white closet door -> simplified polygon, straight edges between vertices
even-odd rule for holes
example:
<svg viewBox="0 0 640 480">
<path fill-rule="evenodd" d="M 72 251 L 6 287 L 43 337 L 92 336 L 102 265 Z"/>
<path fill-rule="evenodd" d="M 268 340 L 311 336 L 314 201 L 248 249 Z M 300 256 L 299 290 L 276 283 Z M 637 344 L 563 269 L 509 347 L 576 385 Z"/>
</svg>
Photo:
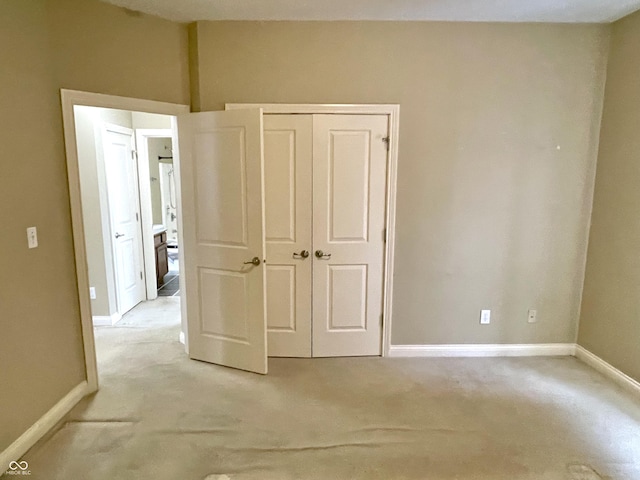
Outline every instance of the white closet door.
<svg viewBox="0 0 640 480">
<path fill-rule="evenodd" d="M 184 245 L 183 250 L 187 283 L 187 314 L 190 354 L 192 358 L 259 373 L 267 373 L 265 300 L 263 169 L 263 127 L 261 110 L 237 110 L 233 111 L 194 113 L 178 116 L 178 122 L 183 211 Z"/>
<path fill-rule="evenodd" d="M 311 336 L 312 198 L 311 192 L 312 182 L 312 117 L 308 115 L 265 115 L 264 120 L 265 191 L 267 265 L 266 263 L 268 355 L 282 357 L 311 357 Z"/>
<path fill-rule="evenodd" d="M 313 142 L 313 237 L 314 244 L 313 289 L 313 357 L 381 355 L 381 335 L 383 276 L 387 148 L 384 140 L 388 135 L 388 116 L 370 115 L 314 115 Z"/>
</svg>

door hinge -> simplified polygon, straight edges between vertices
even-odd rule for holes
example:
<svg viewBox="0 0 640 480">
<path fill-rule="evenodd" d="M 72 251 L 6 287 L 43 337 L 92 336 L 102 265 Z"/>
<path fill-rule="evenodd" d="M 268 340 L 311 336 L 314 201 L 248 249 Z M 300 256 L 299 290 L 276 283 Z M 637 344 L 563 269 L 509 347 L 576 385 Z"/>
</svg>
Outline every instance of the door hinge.
<svg viewBox="0 0 640 480">
<path fill-rule="evenodd" d="M 389 136 L 382 138 L 382 140 L 386 146 L 386 150 L 389 151 L 390 149 L 390 137 Z"/>
<path fill-rule="evenodd" d="M 136 159 L 138 159 L 138 152 L 135 150 L 131 150 L 131 155 L 132 159 L 138 160 Z"/>
<path fill-rule="evenodd" d="M 139 217 L 138 213 L 134 214 L 136 215 L 136 221 L 139 221 Z"/>
<path fill-rule="evenodd" d="M 387 241 L 387 228 L 384 228 L 382 234 L 383 242 L 386 243 Z"/>
<path fill-rule="evenodd" d="M 139 272 L 140 276 L 140 279 L 143 279 L 143 275 L 142 271 Z"/>
<path fill-rule="evenodd" d="M 384 323 L 384 314 L 381 314 L 380 317 L 380 326 L 382 327 Z"/>
</svg>

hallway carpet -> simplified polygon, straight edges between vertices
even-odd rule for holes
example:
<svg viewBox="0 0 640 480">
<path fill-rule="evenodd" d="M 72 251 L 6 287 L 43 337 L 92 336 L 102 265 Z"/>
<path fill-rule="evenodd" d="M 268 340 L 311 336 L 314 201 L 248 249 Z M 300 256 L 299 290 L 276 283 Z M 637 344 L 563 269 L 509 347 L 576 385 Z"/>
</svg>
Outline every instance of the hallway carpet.
<svg viewBox="0 0 640 480">
<path fill-rule="evenodd" d="M 83 401 L 71 412 L 68 423 L 26 455 L 33 479 L 60 480 L 345 480 L 350 479 L 397 480 L 559 480 L 640 479 L 640 405 L 637 399 L 574 358 L 414 359 L 354 358 L 316 359 L 270 359 L 267 377 L 187 359 L 179 341 L 179 299 L 163 298 L 139 307 L 134 320 L 123 319 L 122 326 L 100 328 L 96 331 L 101 390 Z M 164 314 L 149 324 L 140 307 Z"/>
</svg>

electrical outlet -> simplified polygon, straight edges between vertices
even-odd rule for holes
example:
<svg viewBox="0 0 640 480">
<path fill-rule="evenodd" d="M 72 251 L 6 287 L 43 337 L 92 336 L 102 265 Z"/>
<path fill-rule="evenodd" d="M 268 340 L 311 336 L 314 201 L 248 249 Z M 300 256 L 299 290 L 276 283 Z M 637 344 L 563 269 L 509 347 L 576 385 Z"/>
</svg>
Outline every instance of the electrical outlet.
<svg viewBox="0 0 640 480">
<path fill-rule="evenodd" d="M 96 292 L 95 287 L 90 287 L 90 299 L 96 299 Z"/>
<path fill-rule="evenodd" d="M 480 324 L 490 324 L 491 314 L 491 310 L 481 310 L 480 320 Z"/>
<path fill-rule="evenodd" d="M 531 310 L 528 310 L 528 323 L 535 323 L 538 321 L 537 318 L 537 310 L 533 309 L 529 309 Z"/>
</svg>

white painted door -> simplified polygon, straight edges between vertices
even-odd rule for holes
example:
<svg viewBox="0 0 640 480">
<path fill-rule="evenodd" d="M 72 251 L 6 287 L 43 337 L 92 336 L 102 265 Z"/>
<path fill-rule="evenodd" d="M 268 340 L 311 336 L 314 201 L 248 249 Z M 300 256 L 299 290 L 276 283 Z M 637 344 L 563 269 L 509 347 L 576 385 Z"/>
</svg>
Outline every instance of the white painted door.
<svg viewBox="0 0 640 480">
<path fill-rule="evenodd" d="M 178 117 L 179 144 L 183 209 L 184 257 L 187 290 L 186 303 L 190 357 L 196 359 L 259 373 L 267 373 L 266 335 L 265 268 L 263 173 L 263 124 L 262 111 L 258 109 L 187 114 Z"/>
<path fill-rule="evenodd" d="M 138 186 L 137 169 L 133 148 L 133 131 L 126 128 L 106 125 L 103 138 L 104 158 L 107 181 L 108 199 L 114 261 L 115 278 L 118 313 L 122 315 L 145 299 L 145 287 L 143 275 L 143 263 Z"/>
<path fill-rule="evenodd" d="M 387 159 L 386 138 L 388 134 L 387 115 L 314 115 L 313 144 L 313 261 L 313 357 L 380 355 L 383 296 L 383 278 Z"/>
<path fill-rule="evenodd" d="M 269 356 L 292 357 L 311 357 L 311 319 L 312 219 L 312 115 L 266 115 L 264 121 L 266 243 L 268 262 L 266 266 L 268 349 Z"/>
</svg>

